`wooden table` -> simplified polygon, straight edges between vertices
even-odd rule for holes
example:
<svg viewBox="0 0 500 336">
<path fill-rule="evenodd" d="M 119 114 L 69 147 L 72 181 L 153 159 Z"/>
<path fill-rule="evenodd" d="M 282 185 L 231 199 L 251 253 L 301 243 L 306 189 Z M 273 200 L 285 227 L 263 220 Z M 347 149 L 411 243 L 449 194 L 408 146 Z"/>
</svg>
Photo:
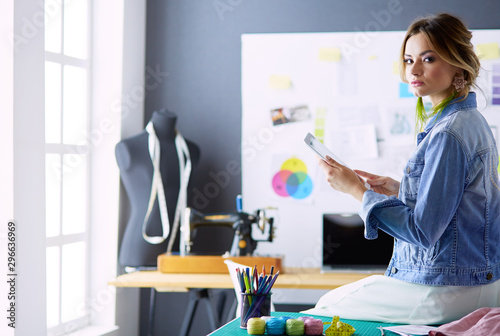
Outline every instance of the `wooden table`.
<svg viewBox="0 0 500 336">
<path fill-rule="evenodd" d="M 155 295 L 156 291 L 163 292 L 191 292 L 187 311 L 182 326 L 181 335 L 188 335 L 192 320 L 199 301 L 204 301 L 209 315 L 209 321 L 213 330 L 220 326 L 219 315 L 215 313 L 208 299 L 208 289 L 226 289 L 233 288 L 233 284 L 229 274 L 190 274 L 162 273 L 158 271 L 139 271 L 121 275 L 107 284 L 117 287 L 146 288 L 151 288 L 149 328 L 151 334 L 154 322 L 154 315 Z M 323 289 L 330 290 L 359 280 L 374 274 L 383 274 L 381 273 L 321 273 L 319 269 L 309 268 L 285 268 L 276 281 L 273 288 L 294 289 Z"/>
<path fill-rule="evenodd" d="M 160 291 L 186 291 L 191 288 L 234 288 L 229 274 L 186 274 L 162 273 L 158 271 L 141 271 L 121 275 L 107 284 L 117 287 L 154 288 Z M 333 289 L 364 278 L 374 274 L 384 274 L 382 273 L 321 273 L 319 269 L 315 268 L 285 268 L 283 273 L 280 274 L 273 288 L 306 289 Z"/>
</svg>

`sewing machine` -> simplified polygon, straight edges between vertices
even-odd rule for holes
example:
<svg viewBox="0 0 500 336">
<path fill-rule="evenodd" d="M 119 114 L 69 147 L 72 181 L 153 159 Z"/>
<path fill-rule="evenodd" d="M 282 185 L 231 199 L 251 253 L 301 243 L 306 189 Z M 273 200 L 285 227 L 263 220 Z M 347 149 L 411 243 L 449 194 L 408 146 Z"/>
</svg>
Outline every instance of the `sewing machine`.
<svg viewBox="0 0 500 336">
<path fill-rule="evenodd" d="M 234 257 L 245 256 L 251 256 L 255 250 L 258 242 L 265 241 L 272 242 L 274 235 L 274 218 L 268 218 L 265 213 L 264 209 L 257 210 L 252 214 L 243 212 L 210 214 L 204 214 L 192 208 L 186 208 L 183 221 L 180 230 L 180 256 L 190 255 L 193 242 L 192 238 L 195 230 L 200 227 L 205 226 L 230 226 L 234 231 L 234 238 L 229 255 Z M 263 237 L 255 237 L 258 235 Z"/>
<path fill-rule="evenodd" d="M 204 214 L 192 208 L 186 208 L 180 230 L 180 255 L 162 254 L 158 256 L 158 270 L 163 273 L 212 273 L 227 274 L 228 270 L 224 260 L 228 259 L 244 265 L 256 265 L 260 268 L 264 267 L 269 270 L 273 267 L 277 271 L 282 271 L 282 256 L 253 256 L 257 243 L 263 241 L 272 242 L 274 237 L 274 219 L 266 216 L 265 210 L 269 210 L 273 208 L 260 209 L 251 214 L 240 211 L 233 213 Z M 223 255 L 193 255 L 191 252 L 193 244 L 193 237 L 196 229 L 204 226 L 226 226 L 234 229 L 234 237 L 230 252 Z"/>
</svg>

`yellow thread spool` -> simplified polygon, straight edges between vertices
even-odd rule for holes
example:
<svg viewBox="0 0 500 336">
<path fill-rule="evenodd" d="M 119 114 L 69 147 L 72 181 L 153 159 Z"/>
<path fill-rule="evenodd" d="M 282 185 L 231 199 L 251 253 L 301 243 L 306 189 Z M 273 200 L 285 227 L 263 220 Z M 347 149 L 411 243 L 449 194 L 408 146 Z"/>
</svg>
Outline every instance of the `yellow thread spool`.
<svg viewBox="0 0 500 336">
<path fill-rule="evenodd" d="M 266 321 L 260 318 L 250 318 L 247 323 L 247 331 L 249 335 L 263 335 L 265 332 Z"/>
</svg>

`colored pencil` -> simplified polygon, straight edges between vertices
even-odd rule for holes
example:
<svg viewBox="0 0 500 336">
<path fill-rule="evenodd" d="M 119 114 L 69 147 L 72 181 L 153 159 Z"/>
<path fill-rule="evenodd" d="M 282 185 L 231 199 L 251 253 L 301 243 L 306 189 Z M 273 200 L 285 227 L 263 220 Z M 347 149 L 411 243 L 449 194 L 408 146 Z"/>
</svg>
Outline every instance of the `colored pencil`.
<svg viewBox="0 0 500 336">
<path fill-rule="evenodd" d="M 261 285 L 258 289 L 257 294 L 261 294 L 250 304 L 250 306 L 245 317 L 242 316 L 244 319 L 245 323 L 260 309 L 275 282 L 279 275 L 279 271 L 278 270 L 274 276 L 269 276 L 267 280 L 263 280 Z"/>
</svg>

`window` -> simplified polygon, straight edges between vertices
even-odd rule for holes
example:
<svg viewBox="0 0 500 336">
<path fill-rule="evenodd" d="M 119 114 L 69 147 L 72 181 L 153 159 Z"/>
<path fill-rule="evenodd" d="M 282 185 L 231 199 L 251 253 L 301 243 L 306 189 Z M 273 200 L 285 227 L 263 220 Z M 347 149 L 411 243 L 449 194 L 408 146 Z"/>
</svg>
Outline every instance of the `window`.
<svg viewBox="0 0 500 336">
<path fill-rule="evenodd" d="M 20 276 L 16 280 L 16 291 L 23 294 L 16 297 L 16 314 L 29 317 L 29 323 L 16 324 L 16 333 L 39 336 L 47 327 L 49 336 L 69 335 L 118 336 L 118 325 L 131 334 L 138 329 L 138 295 L 106 285 L 117 273 L 119 174 L 113 150 L 121 135 L 123 84 L 137 88 L 143 81 L 143 65 L 144 47 L 145 2 L 132 1 L 128 15 L 133 23 L 125 35 L 124 0 L 91 1 L 69 0 L 45 0 L 34 4 L 32 0 L 7 1 L 3 7 L 0 33 L 11 40 L 13 49 L 0 51 L 0 106 L 1 152 L 4 164 L 0 164 L 0 210 L 4 223 L 14 220 L 23 243 L 16 246 L 24 262 L 18 264 Z M 142 105 L 138 103 L 129 119 L 133 128 L 136 118 L 142 121 Z M 6 324 L 0 334 L 9 334 L 15 331 Z M 137 61 L 123 64 L 124 56 L 133 57 Z M 127 51 L 123 52 L 126 37 Z M 128 304 L 117 304 L 117 299 Z M 136 71 L 129 75 L 128 68 Z"/>
<path fill-rule="evenodd" d="M 46 240 L 47 326 L 49 333 L 58 334 L 75 330 L 88 324 L 89 266 L 89 235 L 90 149 L 86 139 L 90 129 L 90 52 L 90 0 L 45 0 L 45 132 L 46 152 L 45 157 L 46 167 Z"/>
</svg>

